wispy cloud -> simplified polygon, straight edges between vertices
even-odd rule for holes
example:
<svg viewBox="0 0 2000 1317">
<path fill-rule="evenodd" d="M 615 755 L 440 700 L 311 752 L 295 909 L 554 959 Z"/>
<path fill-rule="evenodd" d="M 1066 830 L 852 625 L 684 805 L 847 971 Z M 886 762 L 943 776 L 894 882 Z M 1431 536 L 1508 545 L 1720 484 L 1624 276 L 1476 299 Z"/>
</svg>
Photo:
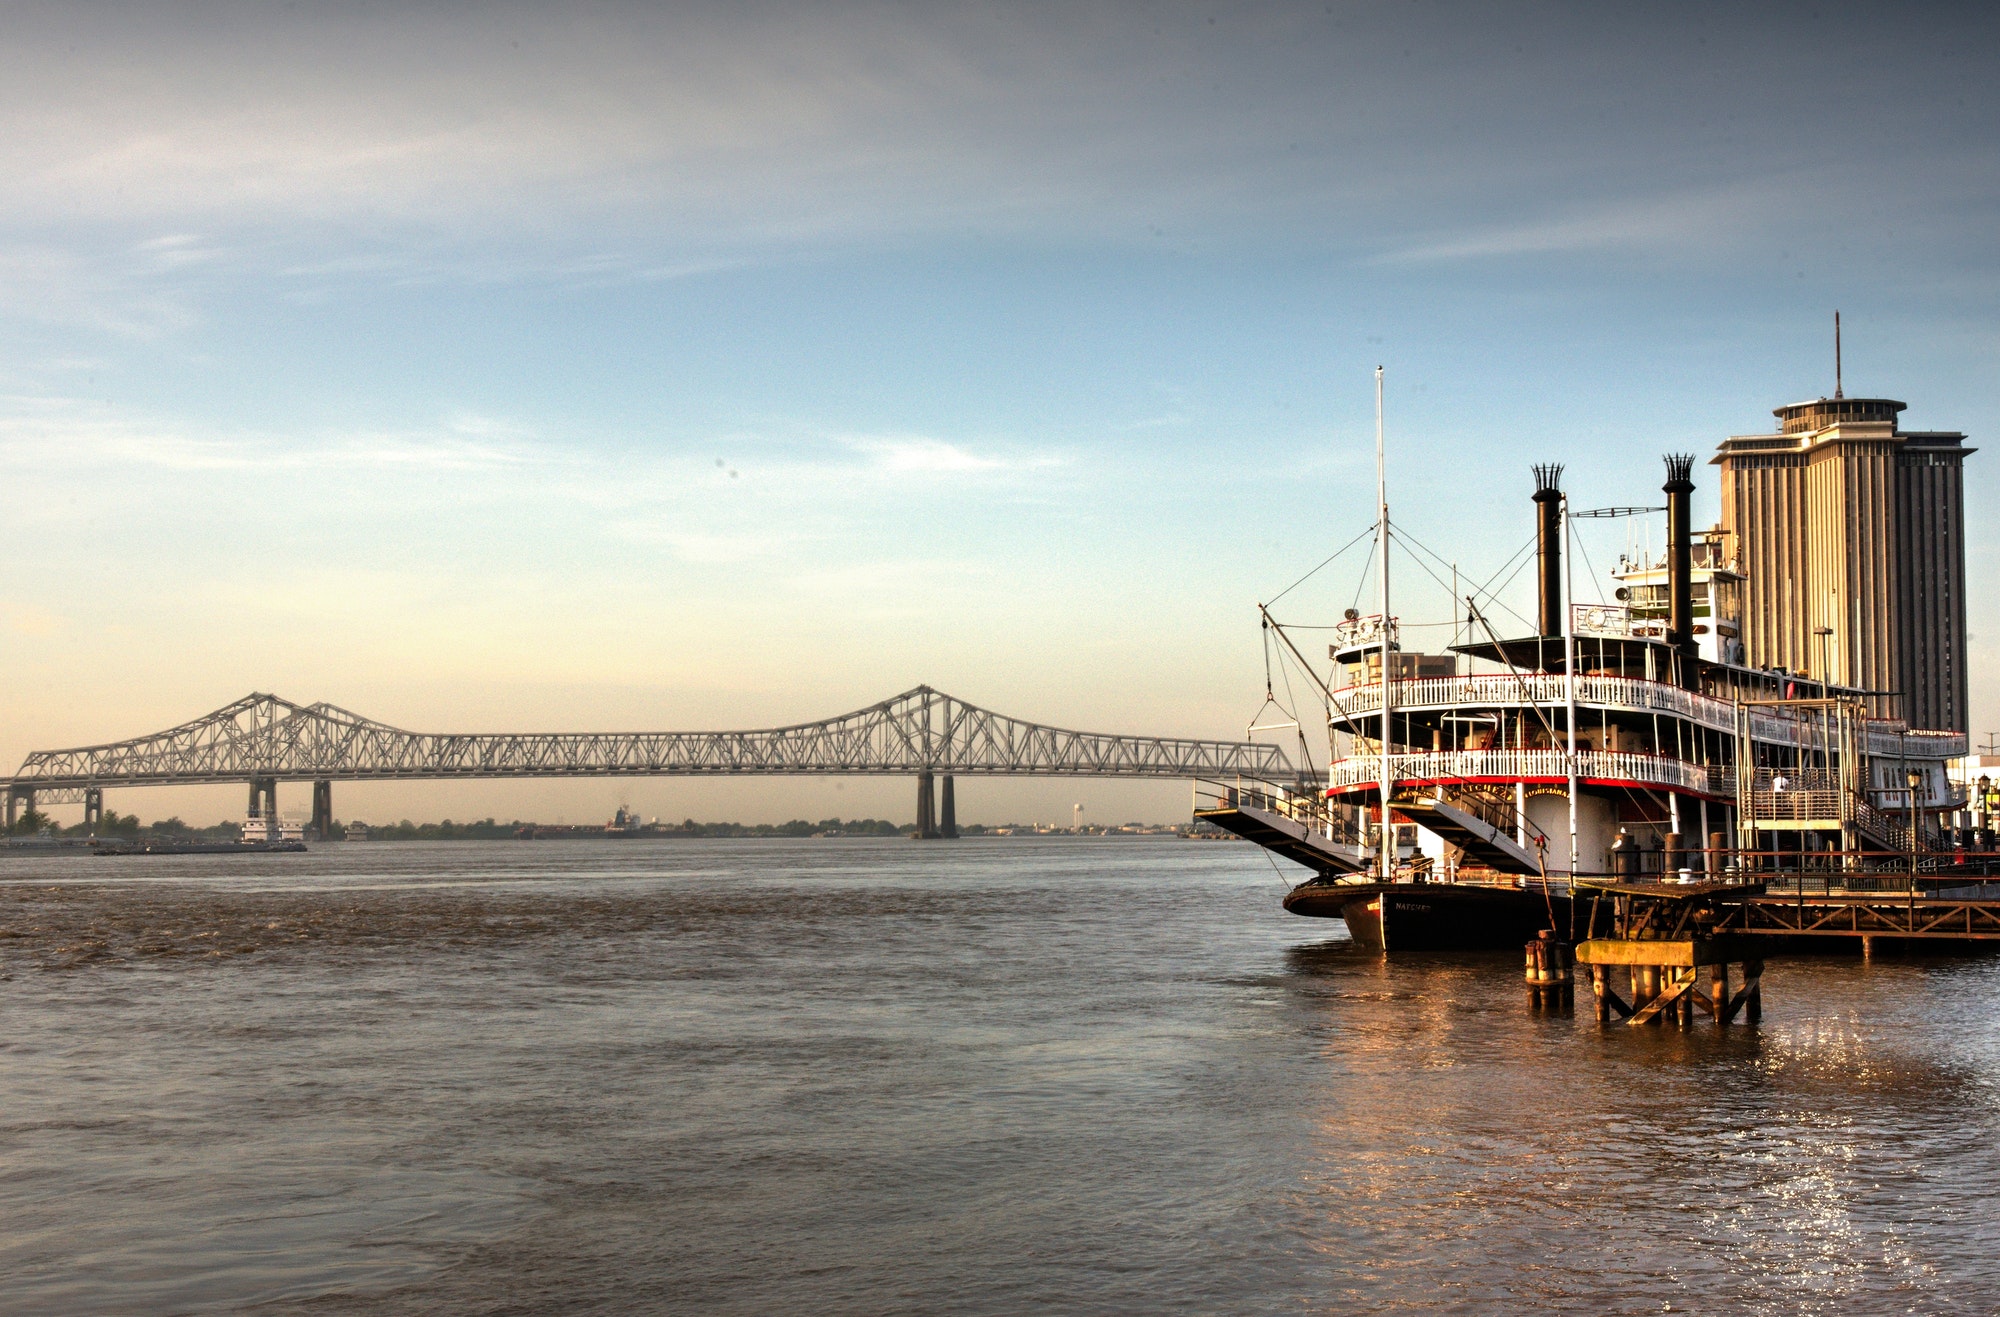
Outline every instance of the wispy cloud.
<svg viewBox="0 0 2000 1317">
<path fill-rule="evenodd" d="M 524 434 L 466 433 L 462 420 L 430 431 L 337 432 L 299 435 L 203 433 L 176 424 L 131 420 L 105 408 L 66 398 L 0 397 L 0 468 L 44 469 L 56 464 L 71 468 L 95 465 L 186 472 L 412 469 L 465 472 L 551 464 L 559 456 L 527 441 Z"/>
<path fill-rule="evenodd" d="M 218 250 L 204 244 L 197 234 L 170 234 L 135 243 L 134 252 L 155 267 L 162 270 L 174 270 L 211 261 L 219 256 Z"/>
<path fill-rule="evenodd" d="M 94 316 L 135 332 L 193 314 L 184 294 L 128 286 L 120 261 L 164 279 L 206 268 L 286 271 L 304 302 L 340 281 L 551 280 L 580 285 L 689 278 L 843 244 L 977 237 L 1124 243 L 1150 252 L 1249 239 L 1377 253 L 1381 264 L 1439 263 L 1533 254 L 1724 241 L 1777 161 L 1807 168 L 1891 163 L 1908 194 L 1973 174 L 1990 181 L 1989 93 L 1959 77 L 1948 132 L 1910 132 L 1922 91 L 1877 102 L 1774 97 L 1753 54 L 1782 35 L 1801 67 L 1866 46 L 1884 82 L 1907 86 L 1938 57 L 1911 44 L 1921 27 L 1882 19 L 1788 30 L 1778 14 L 1686 19 L 1631 10 L 1581 19 L 1559 6 L 1525 10 L 1301 4 L 1238 5 L 1222 16 L 1196 5 L 981 6 L 616 4 L 580 12 L 501 3 L 472 24 L 453 6 L 32 10 L 14 16 L 0 71 L 15 93 L 0 110 L 0 193 L 10 225 L 113 275 L 63 276 L 54 298 L 0 260 L 0 310 Z M 103 251 L 82 246 L 81 231 L 121 235 Z M 1547 196 L 1573 198 L 1574 209 L 1534 215 Z"/>
<path fill-rule="evenodd" d="M 936 439 L 921 437 L 892 437 L 848 440 L 854 449 L 870 457 L 880 470 L 900 474 L 954 474 L 1002 470 L 1007 464 L 996 458 L 973 453 L 961 446 Z"/>
<path fill-rule="evenodd" d="M 1587 205 L 1517 223 L 1484 225 L 1422 236 L 1377 255 L 1376 264 L 1409 265 L 1600 251 L 1663 251 L 1697 249 L 1708 254 L 1763 233 L 1771 225 L 1796 215 L 1796 194 L 1785 179 L 1771 179 L 1720 187 L 1691 189 Z"/>
<path fill-rule="evenodd" d="M 122 340 L 152 340 L 190 328 L 200 321 L 194 301 L 185 288 L 161 277 L 177 267 L 172 256 L 140 247 L 106 251 L 48 241 L 0 241 L 0 318 L 29 324 L 75 326 Z"/>
</svg>

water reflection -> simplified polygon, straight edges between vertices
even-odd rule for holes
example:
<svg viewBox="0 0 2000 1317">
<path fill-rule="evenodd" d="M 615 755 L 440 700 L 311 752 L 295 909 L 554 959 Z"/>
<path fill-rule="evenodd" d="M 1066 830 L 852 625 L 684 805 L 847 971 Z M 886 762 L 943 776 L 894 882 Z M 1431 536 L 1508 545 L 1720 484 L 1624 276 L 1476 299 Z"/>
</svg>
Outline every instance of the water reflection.
<svg viewBox="0 0 2000 1317">
<path fill-rule="evenodd" d="M 1287 952 L 1300 1031 L 1326 1039 L 1329 1065 L 1314 1090 L 1315 1173 L 1301 1178 L 1298 1211 L 1331 1227 L 1328 1242 L 1371 1243 L 1358 1261 L 1369 1289 L 1389 1286 L 1454 1296 L 1472 1310 L 1529 1303 L 1585 1311 L 1657 1311 L 1677 1298 L 1690 1310 L 1829 1311 L 1892 1301 L 1934 1311 L 1987 1311 L 1994 1291 L 1993 1231 L 1974 1204 L 1987 1204 L 1996 1157 L 1991 1008 L 1976 1010 L 1975 1039 L 1963 1036 L 1964 1003 L 1993 988 L 1991 964 L 1926 958 L 1872 964 L 1825 958 L 1775 961 L 1767 977 L 1768 1011 L 1763 1027 L 1634 1028 L 1526 1010 L 1516 956 L 1402 955 L 1391 963 L 1335 942 Z"/>
<path fill-rule="evenodd" d="M 1165 842 L 912 846 L 907 843 L 337 847 L 282 865 L 0 872 L 0 955 L 14 1028 L 0 1040 L 0 1257 L 14 1302 L 31 1311 L 134 1312 L 260 1305 L 264 1311 L 681 1310 L 710 1312 L 1327 1311 L 1990 1311 L 1996 1304 L 2000 962 L 1981 960 L 1791 958 L 1773 964 L 1762 1028 L 1633 1029 L 1527 1010 L 1517 955 L 1377 956 L 1342 940 L 1338 926 L 1284 916 L 1262 857 L 1235 848 Z"/>
</svg>

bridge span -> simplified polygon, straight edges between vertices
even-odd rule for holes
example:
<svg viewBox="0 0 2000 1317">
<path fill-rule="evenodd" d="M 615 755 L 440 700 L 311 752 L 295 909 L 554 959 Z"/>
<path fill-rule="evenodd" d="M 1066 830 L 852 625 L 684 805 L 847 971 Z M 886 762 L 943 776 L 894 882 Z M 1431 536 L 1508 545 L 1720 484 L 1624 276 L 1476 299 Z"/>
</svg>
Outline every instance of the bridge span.
<svg viewBox="0 0 2000 1317">
<path fill-rule="evenodd" d="M 89 823 L 100 818 L 105 789 L 245 782 L 253 818 L 274 812 L 277 782 L 314 783 L 314 824 L 324 836 L 332 821 L 332 783 L 339 781 L 758 775 L 899 775 L 918 779 L 918 828 L 926 835 L 954 835 L 954 775 L 1145 778 L 1240 778 L 1277 784 L 1296 782 L 1298 771 L 1278 746 L 1249 742 L 1094 733 L 1044 726 L 989 711 L 923 685 L 869 707 L 820 721 L 760 730 L 699 732 L 454 734 L 405 731 L 325 703 L 302 706 L 269 694 L 253 694 L 202 717 L 162 732 L 104 745 L 31 752 L 5 786 L 6 820 L 11 827 L 24 805 L 83 802 Z"/>
</svg>

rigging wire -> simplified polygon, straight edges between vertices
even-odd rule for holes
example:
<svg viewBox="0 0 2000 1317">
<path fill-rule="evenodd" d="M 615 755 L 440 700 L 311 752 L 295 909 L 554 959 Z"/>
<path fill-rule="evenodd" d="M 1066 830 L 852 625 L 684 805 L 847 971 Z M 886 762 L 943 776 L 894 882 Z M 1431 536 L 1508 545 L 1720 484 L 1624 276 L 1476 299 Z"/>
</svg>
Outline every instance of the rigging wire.
<svg viewBox="0 0 2000 1317">
<path fill-rule="evenodd" d="M 1370 571 L 1365 567 L 1357 582 L 1357 586 L 1353 600 L 1350 605 L 1350 609 L 1358 612 L 1360 596 L 1367 584 Z M 1372 566 L 1375 557 L 1371 553 L 1369 561 Z M 1375 540 L 1371 538 L 1371 550 L 1374 546 Z M 1380 529 L 1378 524 L 1378 535 Z"/>
<path fill-rule="evenodd" d="M 1603 585 L 1590 558 L 1581 536 L 1572 535 L 1572 541 L 1576 546 L 1579 553 L 1583 558 L 1599 605 L 1603 605 L 1605 601 L 1603 595 Z"/>
<path fill-rule="evenodd" d="M 1450 595 L 1451 587 L 1441 578 L 1420 558 L 1410 555 L 1411 560 L 1427 575 Z M 1418 624 L 1432 626 L 1451 625 L 1448 623 L 1432 623 L 1430 624 Z"/>
<path fill-rule="evenodd" d="M 1278 677 L 1286 683 L 1289 705 L 1275 700 L 1270 662 L 1272 642 L 1270 632 L 1277 628 L 1282 639 L 1282 628 L 1266 611 L 1263 616 L 1261 630 L 1263 636 L 1267 694 L 1265 701 L 1251 721 L 1251 731 L 1257 730 L 1256 723 L 1266 709 L 1275 708 L 1290 719 L 1299 742 L 1302 765 L 1307 774 L 1314 772 L 1312 750 L 1305 733 L 1305 724 L 1298 714 L 1296 695 L 1291 685 L 1285 650 L 1279 650 Z M 1331 720 L 1331 702 L 1326 700 L 1327 720 Z M 1315 685 L 1324 690 L 1324 685 L 1314 676 Z"/>
<path fill-rule="evenodd" d="M 1523 705 L 1532 712 L 1549 735 L 1552 750 L 1558 745 L 1559 738 L 1551 720 L 1534 699 L 1519 668 L 1508 655 L 1505 646 L 1494 633 L 1491 625 L 1471 597 L 1467 597 L 1467 603 L 1471 614 L 1496 648 L 1520 689 Z M 1566 744 L 1561 752 L 1567 757 Z"/>
<path fill-rule="evenodd" d="M 1350 549 L 1364 537 L 1371 536 L 1375 529 L 1375 524 L 1370 526 L 1291 584 L 1267 601 L 1273 604 L 1336 560 Z"/>
<path fill-rule="evenodd" d="M 1326 631 L 1343 629 L 1345 624 L 1304 624 L 1292 623 L 1284 625 L 1286 630 L 1311 630 Z M 1399 620 L 1398 629 L 1431 628 L 1439 628 L 1451 626 L 1453 622 L 1404 622 Z"/>
<path fill-rule="evenodd" d="M 1487 602 L 1508 614 L 1531 631 L 1535 629 L 1537 624 L 1529 620 L 1498 597 L 1498 592 L 1507 589 L 1526 567 L 1530 559 L 1524 558 L 1511 575 L 1487 598 Z"/>
<path fill-rule="evenodd" d="M 1296 697 L 1292 689 L 1288 667 L 1281 662 L 1279 670 L 1281 678 L 1287 686 L 1287 697 L 1293 707 L 1285 710 L 1294 723 L 1300 747 L 1301 758 L 1308 774 L 1313 771 L 1311 750 L 1306 738 L 1303 721 L 1296 711 Z"/>
<path fill-rule="evenodd" d="M 1486 582 L 1475 589 L 1475 595 L 1483 596 L 1493 593 L 1492 581 L 1516 565 L 1516 560 L 1532 552 L 1537 542 L 1535 537 L 1531 536 L 1517 550 L 1508 557 Z M 1451 565 L 1444 557 L 1412 535 L 1405 535 L 1407 542 L 1427 554 L 1439 565 L 1447 568 Z M 1496 588 L 1506 588 L 1504 583 Z"/>
<path fill-rule="evenodd" d="M 1259 846 L 1259 849 L 1270 863 L 1274 874 L 1289 892 L 1296 885 L 1290 881 L 1278 867 L 1272 854 L 1268 848 Z"/>
<path fill-rule="evenodd" d="M 1534 625 L 1497 597 L 1500 592 L 1506 590 L 1525 568 L 1536 545 L 1536 539 L 1532 536 L 1508 558 L 1483 585 L 1476 585 L 1472 596 L 1486 600 L 1532 629 Z M 1439 554 L 1413 536 L 1406 533 L 1399 537 L 1403 542 L 1420 550 L 1441 566 L 1449 568 L 1450 564 Z M 1502 573 L 1509 573 L 1496 587 L 1493 583 Z M 1454 611 L 1458 601 L 1454 596 Z M 1433 573 L 1434 580 L 1440 579 Z"/>
</svg>

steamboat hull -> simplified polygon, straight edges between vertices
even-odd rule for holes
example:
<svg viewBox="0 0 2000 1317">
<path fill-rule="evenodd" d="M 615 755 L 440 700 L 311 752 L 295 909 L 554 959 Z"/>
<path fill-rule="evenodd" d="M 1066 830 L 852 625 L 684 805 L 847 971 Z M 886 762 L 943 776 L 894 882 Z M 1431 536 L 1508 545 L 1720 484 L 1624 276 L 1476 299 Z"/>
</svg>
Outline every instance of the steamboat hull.
<svg viewBox="0 0 2000 1317">
<path fill-rule="evenodd" d="M 1568 930 L 1571 915 L 1570 898 L 1531 889 L 1452 883 L 1394 884 L 1322 884 L 1310 882 L 1292 890 L 1282 902 L 1288 912 L 1307 917 L 1342 918 L 1356 944 L 1378 951 L 1517 949 L 1553 923 L 1558 930 Z"/>
</svg>

